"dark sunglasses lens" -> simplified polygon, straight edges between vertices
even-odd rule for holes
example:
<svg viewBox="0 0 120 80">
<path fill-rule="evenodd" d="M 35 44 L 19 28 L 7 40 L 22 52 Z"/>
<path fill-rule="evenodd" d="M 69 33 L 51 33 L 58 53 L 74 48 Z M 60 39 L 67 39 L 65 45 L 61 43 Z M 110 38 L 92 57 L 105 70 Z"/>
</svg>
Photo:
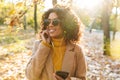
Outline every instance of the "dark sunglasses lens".
<svg viewBox="0 0 120 80">
<path fill-rule="evenodd" d="M 50 24 L 50 20 L 46 19 L 44 21 L 44 26 L 48 26 Z"/>
<path fill-rule="evenodd" d="M 60 20 L 58 19 L 54 19 L 52 23 L 55 27 L 56 26 L 60 23 Z"/>
</svg>

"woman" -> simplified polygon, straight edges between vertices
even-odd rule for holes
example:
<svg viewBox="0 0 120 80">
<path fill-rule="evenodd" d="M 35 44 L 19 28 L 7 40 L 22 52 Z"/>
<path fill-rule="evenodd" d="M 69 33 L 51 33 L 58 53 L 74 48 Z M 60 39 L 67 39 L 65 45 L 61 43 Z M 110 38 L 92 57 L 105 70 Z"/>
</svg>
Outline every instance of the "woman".
<svg viewBox="0 0 120 80">
<path fill-rule="evenodd" d="M 79 41 L 81 34 L 80 30 L 81 26 L 80 20 L 78 18 L 69 8 L 65 8 L 61 6 L 57 6 L 55 7 L 50 9 L 43 14 L 41 24 L 41 32 L 40 34 L 41 40 L 35 42 L 35 44 L 33 50 L 33 54 L 26 68 L 26 75 L 29 80 L 64 80 L 63 78 L 56 74 L 56 71 L 61 71 L 68 72 L 69 74 L 65 80 L 72 80 L 73 78 L 76 80 L 86 80 L 86 64 L 83 52 L 81 48 L 77 43 Z"/>
</svg>

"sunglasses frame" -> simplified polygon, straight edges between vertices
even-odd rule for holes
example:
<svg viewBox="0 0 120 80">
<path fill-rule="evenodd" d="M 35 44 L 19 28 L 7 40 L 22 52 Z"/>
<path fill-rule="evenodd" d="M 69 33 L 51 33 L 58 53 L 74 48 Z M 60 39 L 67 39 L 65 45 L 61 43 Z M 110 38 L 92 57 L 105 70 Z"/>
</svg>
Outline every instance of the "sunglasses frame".
<svg viewBox="0 0 120 80">
<path fill-rule="evenodd" d="M 61 19 L 56 18 L 54 19 L 45 19 L 44 21 L 44 25 L 47 26 L 52 22 L 52 25 L 55 26 L 59 25 L 61 21 L 59 20 Z"/>
</svg>

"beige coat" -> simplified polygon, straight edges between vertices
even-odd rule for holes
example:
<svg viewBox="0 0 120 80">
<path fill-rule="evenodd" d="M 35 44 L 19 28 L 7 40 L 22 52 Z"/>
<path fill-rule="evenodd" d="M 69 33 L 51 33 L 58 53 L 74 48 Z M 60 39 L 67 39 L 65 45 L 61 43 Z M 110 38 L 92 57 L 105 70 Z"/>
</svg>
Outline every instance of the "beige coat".
<svg viewBox="0 0 120 80">
<path fill-rule="evenodd" d="M 29 80 L 56 80 L 53 75 L 54 72 L 53 67 L 51 55 L 51 48 L 48 47 L 40 43 L 40 41 L 36 41 L 33 49 L 33 55 L 32 55 L 30 60 L 27 65 L 26 70 L 26 75 L 28 79 Z M 73 76 L 75 80 L 86 80 L 86 64 L 82 49 L 81 48 L 80 46 L 73 44 L 67 44 L 65 55 L 63 61 L 62 67 L 62 71 L 66 71 L 69 72 L 69 73 L 72 79 Z"/>
</svg>

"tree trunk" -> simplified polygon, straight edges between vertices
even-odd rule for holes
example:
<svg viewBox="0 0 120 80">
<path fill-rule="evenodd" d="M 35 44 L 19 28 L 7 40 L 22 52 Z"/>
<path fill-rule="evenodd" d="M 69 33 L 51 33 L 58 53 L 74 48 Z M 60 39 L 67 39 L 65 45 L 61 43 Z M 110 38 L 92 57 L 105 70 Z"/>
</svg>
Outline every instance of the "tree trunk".
<svg viewBox="0 0 120 80">
<path fill-rule="evenodd" d="M 37 27 L 38 29 L 37 24 L 37 2 L 34 2 L 34 25 L 35 33 L 37 33 L 38 32 Z"/>
<path fill-rule="evenodd" d="M 115 4 L 116 11 L 114 20 L 114 24 L 113 35 L 113 41 L 115 39 L 115 35 L 117 31 L 117 23 L 118 11 L 117 10 L 119 5 L 119 1 L 117 0 L 116 1 L 116 6 Z"/>
<path fill-rule="evenodd" d="M 110 25 L 109 24 L 110 12 L 108 0 L 105 0 L 105 1 L 102 14 L 101 20 L 101 24 L 103 29 L 104 35 L 104 55 L 106 55 L 110 56 L 110 31 L 109 33 L 110 30 L 109 29 Z"/>
<path fill-rule="evenodd" d="M 57 0 L 52 0 L 53 7 L 54 6 L 57 4 Z"/>
<path fill-rule="evenodd" d="M 73 0 L 69 0 L 68 3 L 71 8 L 72 6 Z"/>
<path fill-rule="evenodd" d="M 26 25 L 27 27 L 26 17 L 25 13 L 24 15 L 24 30 L 28 29 L 27 28 Z"/>
<path fill-rule="evenodd" d="M 23 21 L 24 29 L 24 30 L 28 29 L 26 28 L 27 24 L 26 19 L 26 14 L 24 14 L 24 21 L 23 19 L 24 23 Z M 24 5 L 26 8 L 26 0 L 25 0 Z"/>
</svg>

